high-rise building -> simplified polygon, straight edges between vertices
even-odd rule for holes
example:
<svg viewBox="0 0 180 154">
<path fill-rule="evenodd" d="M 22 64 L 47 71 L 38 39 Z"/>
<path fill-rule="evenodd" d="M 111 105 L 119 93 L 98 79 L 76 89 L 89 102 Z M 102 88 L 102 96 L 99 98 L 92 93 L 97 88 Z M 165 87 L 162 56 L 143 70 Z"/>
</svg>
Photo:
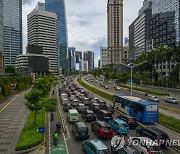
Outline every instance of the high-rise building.
<svg viewBox="0 0 180 154">
<path fill-rule="evenodd" d="M 49 69 L 50 73 L 57 74 L 58 70 L 57 66 L 57 15 L 54 13 L 48 12 L 44 10 L 35 10 L 28 14 L 28 44 L 31 45 L 31 44 L 41 46 L 43 49 L 43 54 L 49 56 Z"/>
<path fill-rule="evenodd" d="M 76 66 L 76 60 L 75 51 L 76 51 L 75 47 L 68 47 L 68 58 L 69 70 L 72 70 L 70 71 L 75 70 Z"/>
<path fill-rule="evenodd" d="M 82 58 L 82 52 L 80 51 L 76 51 L 75 53 L 76 59 L 76 63 L 79 63 Z"/>
<path fill-rule="evenodd" d="M 0 51 L 0 75 L 3 75 L 4 73 L 4 57 L 2 53 Z"/>
<path fill-rule="evenodd" d="M 139 12 L 138 16 L 129 27 L 129 53 L 130 59 L 134 59 L 140 55 L 143 52 L 147 50 L 147 41 L 149 41 L 149 26 L 150 20 L 152 16 L 152 0 L 144 0 L 143 6 L 139 11 Z"/>
<path fill-rule="evenodd" d="M 4 1 L 0 0 L 0 54 L 1 52 L 1 55 L 4 50 L 3 43 L 4 45 L 3 36 L 3 2 Z"/>
<path fill-rule="evenodd" d="M 35 10 L 45 10 L 45 3 L 39 2 L 38 3 L 35 8 Z"/>
<path fill-rule="evenodd" d="M 22 53 L 22 0 L 3 0 L 3 19 L 4 43 L 4 49 L 3 53 L 5 61 L 5 65 L 15 65 L 16 63 L 16 56 Z M 0 11 L 2 11 L 1 8 Z"/>
<path fill-rule="evenodd" d="M 68 55 L 68 39 L 67 28 L 66 17 L 66 13 L 65 0 L 45 0 L 45 10 L 51 12 L 56 13 L 57 17 L 57 22 L 58 40 L 58 66 L 65 69 L 65 70 L 68 69 L 68 61 L 67 63 Z"/>
<path fill-rule="evenodd" d="M 180 42 L 180 1 L 178 0 L 152 0 L 152 18 L 150 22 L 150 38 L 152 42 L 153 43 L 151 43 L 153 47 L 157 47 L 165 45 L 174 46 L 179 44 Z"/>
<path fill-rule="evenodd" d="M 88 61 L 88 70 L 91 71 L 93 70 L 94 66 L 94 53 L 91 51 L 84 51 L 83 54 L 83 61 Z"/>
<path fill-rule="evenodd" d="M 102 65 L 107 65 L 108 64 L 107 61 L 107 47 L 100 47 L 100 67 L 104 66 Z"/>
<path fill-rule="evenodd" d="M 123 45 L 123 0 L 108 0 L 107 9 L 107 13 L 108 31 L 108 63 L 111 64 L 117 64 L 121 63 L 122 58 L 121 53 Z"/>
</svg>

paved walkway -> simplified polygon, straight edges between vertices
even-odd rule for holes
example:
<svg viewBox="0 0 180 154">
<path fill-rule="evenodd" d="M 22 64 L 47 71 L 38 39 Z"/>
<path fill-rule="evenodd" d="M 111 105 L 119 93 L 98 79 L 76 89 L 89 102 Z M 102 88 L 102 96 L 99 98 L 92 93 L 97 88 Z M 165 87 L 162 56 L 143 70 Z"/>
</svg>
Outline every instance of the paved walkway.
<svg viewBox="0 0 180 154">
<path fill-rule="evenodd" d="M 27 113 L 25 109 L 25 103 L 24 105 L 25 100 L 24 96 L 25 92 L 20 93 L 10 98 L 2 104 L 0 106 L 0 154 L 9 154 L 13 151 L 14 151 L 16 144 L 22 129 L 24 125 L 25 117 L 26 119 L 25 113 Z"/>
</svg>

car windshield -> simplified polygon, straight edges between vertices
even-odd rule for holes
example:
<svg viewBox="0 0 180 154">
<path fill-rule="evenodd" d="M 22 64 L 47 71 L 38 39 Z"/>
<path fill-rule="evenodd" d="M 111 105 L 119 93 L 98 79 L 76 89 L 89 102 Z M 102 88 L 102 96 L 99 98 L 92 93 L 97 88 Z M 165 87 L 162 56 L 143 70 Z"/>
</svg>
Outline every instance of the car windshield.
<svg viewBox="0 0 180 154">
<path fill-rule="evenodd" d="M 177 100 L 175 98 L 171 98 L 171 100 Z"/>
<path fill-rule="evenodd" d="M 154 96 L 155 99 L 158 99 L 156 98 L 158 97 Z"/>
<path fill-rule="evenodd" d="M 112 117 L 112 114 L 106 114 L 103 116 L 108 117 Z"/>
<path fill-rule="evenodd" d="M 107 126 L 107 127 L 104 126 L 100 128 L 104 131 L 109 131 L 110 127 Z"/>
<path fill-rule="evenodd" d="M 110 154 L 110 151 L 107 149 L 103 150 L 99 150 L 98 153 L 101 154 Z"/>
<path fill-rule="evenodd" d="M 85 127 L 80 127 L 79 130 L 79 132 L 87 132 L 89 130 Z"/>
</svg>

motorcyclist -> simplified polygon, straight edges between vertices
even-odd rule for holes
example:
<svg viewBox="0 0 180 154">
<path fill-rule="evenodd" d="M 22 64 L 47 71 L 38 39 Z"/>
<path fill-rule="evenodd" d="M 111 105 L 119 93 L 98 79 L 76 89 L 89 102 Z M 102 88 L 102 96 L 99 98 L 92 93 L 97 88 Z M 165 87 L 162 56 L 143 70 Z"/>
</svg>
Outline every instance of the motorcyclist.
<svg viewBox="0 0 180 154">
<path fill-rule="evenodd" d="M 57 132 L 59 132 L 61 128 L 61 125 L 59 121 L 56 123 Z"/>
<path fill-rule="evenodd" d="M 50 112 L 50 118 L 52 122 L 54 118 L 54 112 Z"/>
<path fill-rule="evenodd" d="M 58 132 L 54 132 L 53 136 L 54 142 L 54 144 L 57 145 L 58 137 Z"/>
</svg>

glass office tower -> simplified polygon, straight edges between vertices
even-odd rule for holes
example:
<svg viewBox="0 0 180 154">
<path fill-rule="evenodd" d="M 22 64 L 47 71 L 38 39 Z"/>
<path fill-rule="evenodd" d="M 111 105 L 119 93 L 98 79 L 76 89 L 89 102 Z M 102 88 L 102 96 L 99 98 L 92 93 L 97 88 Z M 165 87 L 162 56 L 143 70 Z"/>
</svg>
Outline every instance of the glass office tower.
<svg viewBox="0 0 180 154">
<path fill-rule="evenodd" d="M 3 51 L 3 2 L 4 1 L 0 0 L 0 53 L 4 52 Z"/>
<path fill-rule="evenodd" d="M 168 19 L 168 17 L 175 20 L 170 22 L 172 26 L 174 23 L 175 36 L 175 40 L 177 46 L 180 42 L 180 20 L 179 22 L 180 18 L 180 0 L 152 0 L 152 11 L 153 17 L 159 15 L 157 14 L 165 15 Z M 172 14 L 174 17 L 172 18 Z M 169 29 L 169 26 L 168 27 Z"/>
<path fill-rule="evenodd" d="M 17 55 L 22 54 L 22 0 L 3 0 L 3 15 L 4 33 L 4 52 L 3 50 L 5 61 L 5 65 L 15 65 L 16 63 L 16 59 Z"/>
<path fill-rule="evenodd" d="M 45 0 L 45 10 L 49 11 L 50 12 L 56 13 L 57 15 L 58 21 L 57 19 L 58 25 L 58 66 L 66 70 L 68 69 L 68 63 L 67 61 L 68 57 L 67 52 L 68 54 L 68 40 L 67 31 L 66 14 L 65 1 L 63 0 Z"/>
</svg>

